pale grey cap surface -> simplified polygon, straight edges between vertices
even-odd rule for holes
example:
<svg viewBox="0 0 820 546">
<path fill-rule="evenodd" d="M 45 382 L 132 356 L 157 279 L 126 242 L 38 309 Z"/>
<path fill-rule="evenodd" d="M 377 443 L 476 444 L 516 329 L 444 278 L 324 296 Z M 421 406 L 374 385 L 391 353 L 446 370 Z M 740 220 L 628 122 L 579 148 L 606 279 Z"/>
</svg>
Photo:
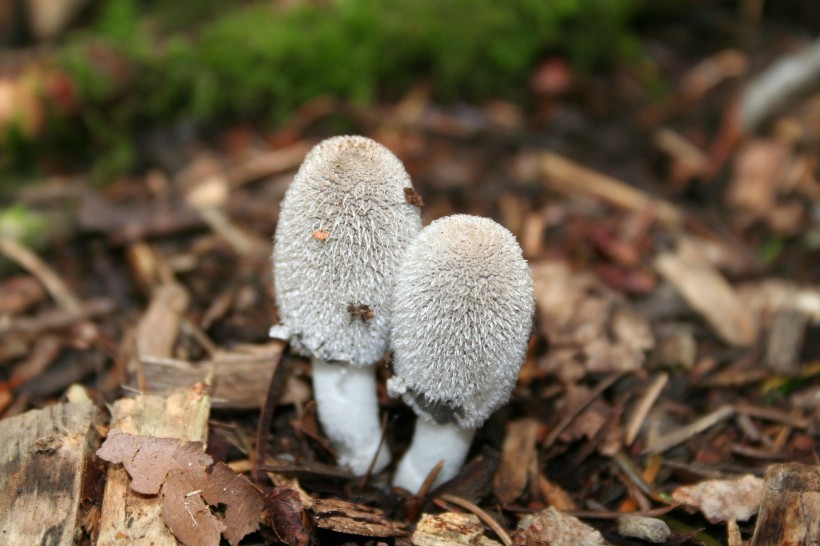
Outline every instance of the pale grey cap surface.
<svg viewBox="0 0 820 546">
<path fill-rule="evenodd" d="M 508 401 L 522 365 L 531 331 L 534 308 L 534 293 L 529 269 L 517 240 L 507 229 L 489 219 L 465 215 L 454 215 L 434 221 L 410 244 L 400 266 L 393 295 L 392 340 L 394 376 L 387 382 L 391 396 L 401 396 L 421 417 L 441 423 L 455 421 L 464 428 L 479 428 L 493 411 Z"/>
<path fill-rule="evenodd" d="M 342 361 L 358 366 L 373 364 L 383 356 L 389 344 L 389 299 L 397 266 L 405 248 L 421 228 L 420 210 L 406 201 L 404 189 L 412 187 L 410 179 L 399 159 L 383 146 L 365 137 L 344 136 L 326 139 L 310 151 L 296 175 L 284 198 L 274 239 L 273 266 L 274 284 L 281 327 L 272 331 L 277 336 L 288 335 L 294 348 L 299 352 L 329 361 Z"/>
</svg>

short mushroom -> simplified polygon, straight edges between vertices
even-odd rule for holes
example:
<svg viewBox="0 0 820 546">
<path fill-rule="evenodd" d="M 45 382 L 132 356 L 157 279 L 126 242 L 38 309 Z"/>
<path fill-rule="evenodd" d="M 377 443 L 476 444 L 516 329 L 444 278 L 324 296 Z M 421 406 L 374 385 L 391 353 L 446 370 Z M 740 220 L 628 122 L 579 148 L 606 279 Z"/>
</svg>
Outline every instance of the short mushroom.
<svg viewBox="0 0 820 546">
<path fill-rule="evenodd" d="M 399 159 L 383 146 L 365 137 L 346 136 L 327 139 L 313 148 L 303 162 L 284 198 L 274 239 L 273 266 L 275 292 L 281 325 L 271 328 L 271 336 L 289 340 L 295 351 L 311 358 L 313 370 L 313 385 L 319 421 L 339 456 L 339 464 L 349 466 L 358 476 L 366 472 L 377 450 L 381 436 L 374 364 L 382 358 L 389 345 L 389 299 L 397 266 L 405 248 L 421 229 L 420 210 L 406 199 L 406 191 L 412 191 L 411 181 Z M 373 469 L 377 472 L 390 461 L 388 451 L 382 449 Z"/>
<path fill-rule="evenodd" d="M 387 383 L 390 396 L 401 396 L 418 414 L 414 436 L 396 471 L 393 484 L 415 493 L 430 472 L 441 460 L 445 462 L 433 485 L 438 485 L 455 476 L 464 462 L 476 429 L 498 408 L 507 402 L 518 377 L 531 331 L 534 308 L 533 286 L 527 263 L 515 238 L 507 229 L 489 219 L 466 215 L 454 215 L 437 220 L 426 227 L 408 247 L 398 271 L 392 300 L 391 339 L 394 375 Z"/>
</svg>

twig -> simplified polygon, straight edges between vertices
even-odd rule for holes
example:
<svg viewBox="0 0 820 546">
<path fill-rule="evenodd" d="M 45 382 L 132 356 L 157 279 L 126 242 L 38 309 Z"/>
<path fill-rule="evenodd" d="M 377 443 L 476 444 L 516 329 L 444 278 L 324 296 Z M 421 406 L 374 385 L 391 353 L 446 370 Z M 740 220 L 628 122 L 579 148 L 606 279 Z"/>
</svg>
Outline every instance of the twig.
<svg viewBox="0 0 820 546">
<path fill-rule="evenodd" d="M 804 429 L 808 428 L 812 420 L 791 415 L 773 408 L 759 407 L 743 402 L 734 404 L 734 408 L 739 413 L 766 420 L 781 423 L 789 426 L 793 428 Z"/>
<path fill-rule="evenodd" d="M 696 435 L 710 428 L 716 424 L 730 417 L 735 414 L 735 408 L 731 406 L 724 406 L 694 422 L 665 436 L 660 437 L 654 443 L 643 450 L 642 454 L 657 454 L 662 453 Z"/>
<path fill-rule="evenodd" d="M 63 310 L 69 313 L 77 314 L 82 311 L 82 303 L 73 293 L 54 270 L 50 267 L 35 253 L 15 239 L 4 237 L 0 239 L 0 251 L 38 278 L 52 297 Z"/>
<path fill-rule="evenodd" d="M 86 301 L 78 311 L 67 311 L 61 308 L 45 311 L 33 317 L 19 317 L 7 322 L 0 322 L 0 335 L 13 333 L 34 335 L 47 330 L 64 328 L 73 324 L 77 321 L 112 312 L 116 307 L 115 303 L 107 298 L 99 298 Z"/>
<path fill-rule="evenodd" d="M 260 414 L 256 437 L 256 447 L 255 456 L 253 459 L 253 470 L 252 474 L 256 483 L 260 483 L 263 474 L 260 468 L 260 461 L 265 461 L 265 455 L 268 437 L 273 417 L 281 389 L 284 384 L 287 373 L 287 362 L 290 350 L 290 346 L 288 343 L 283 349 L 281 357 L 274 364 L 275 368 L 272 375 L 266 399 L 261 409 Z"/>
<path fill-rule="evenodd" d="M 416 497 L 421 498 L 425 497 L 429 492 L 433 484 L 443 468 L 445 461 L 441 460 L 434 466 L 428 474 L 424 481 L 415 495 Z"/>
<path fill-rule="evenodd" d="M 663 199 L 653 197 L 640 190 L 617 179 L 590 169 L 552 152 L 543 152 L 540 157 L 540 171 L 549 186 L 558 191 L 587 194 L 622 208 L 633 211 L 641 211 L 649 208 L 654 210 L 658 220 L 672 227 L 683 225 L 684 215 L 675 205 Z"/>
<path fill-rule="evenodd" d="M 458 506 L 469 511 L 478 517 L 487 525 L 488 525 L 499 538 L 505 546 L 512 546 L 512 539 L 505 529 L 493 518 L 482 509 L 468 500 L 449 494 L 442 494 L 439 498 L 445 501 Z"/>
<path fill-rule="evenodd" d="M 359 488 L 362 489 L 365 487 L 371 476 L 377 460 L 386 439 L 387 421 L 387 414 L 385 413 L 382 418 L 381 425 L 381 436 L 376 450 L 372 458 L 365 474 L 362 478 L 359 484 Z"/>
<path fill-rule="evenodd" d="M 625 436 L 625 445 L 630 446 L 636 438 L 641 426 L 649 412 L 663 390 L 667 383 L 669 378 L 668 374 L 663 373 L 658 375 L 639 401 L 628 423 Z"/>
<path fill-rule="evenodd" d="M 597 398 L 608 388 L 626 374 L 626 372 L 620 372 L 612 375 L 598 384 L 585 401 L 562 419 L 546 438 L 543 443 L 543 448 L 550 448 L 560 435 L 574 420 L 581 413 Z"/>
</svg>

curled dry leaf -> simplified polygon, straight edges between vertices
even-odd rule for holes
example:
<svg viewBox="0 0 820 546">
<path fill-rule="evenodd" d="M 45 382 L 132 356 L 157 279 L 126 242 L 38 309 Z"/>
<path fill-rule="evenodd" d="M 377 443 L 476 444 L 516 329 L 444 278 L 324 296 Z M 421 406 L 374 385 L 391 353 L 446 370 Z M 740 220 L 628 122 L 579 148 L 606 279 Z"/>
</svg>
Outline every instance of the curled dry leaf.
<svg viewBox="0 0 820 546">
<path fill-rule="evenodd" d="M 270 526 L 279 541 L 289 546 L 308 546 L 310 542 L 310 534 L 305 525 L 303 506 L 298 491 L 284 487 L 276 487 L 266 495 L 264 500 L 267 511 Z"/>
<path fill-rule="evenodd" d="M 763 480 L 752 475 L 748 475 L 736 480 L 711 480 L 702 482 L 692 486 L 685 486 L 677 488 L 673 493 L 673 501 L 696 508 L 702 512 L 708 521 L 715 523 L 731 520 L 745 521 L 757 513 L 760 504 L 763 487 Z"/>
<path fill-rule="evenodd" d="M 518 525 L 518 529 L 513 536 L 513 546 L 547 545 L 552 546 L 607 546 L 606 542 L 598 531 L 582 522 L 573 516 L 561 513 L 553 507 L 551 507 L 538 513 L 524 517 Z"/>
</svg>

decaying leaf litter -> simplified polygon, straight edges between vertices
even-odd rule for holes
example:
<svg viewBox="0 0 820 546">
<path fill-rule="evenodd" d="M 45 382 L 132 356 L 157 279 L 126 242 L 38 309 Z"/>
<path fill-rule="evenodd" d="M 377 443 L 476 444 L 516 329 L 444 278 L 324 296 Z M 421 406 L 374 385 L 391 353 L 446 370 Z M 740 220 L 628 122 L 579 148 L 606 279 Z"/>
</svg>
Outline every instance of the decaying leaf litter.
<svg viewBox="0 0 820 546">
<path fill-rule="evenodd" d="M 221 533 L 233 544 L 258 526 L 242 543 L 489 544 L 640 544 L 653 539 L 670 544 L 771 544 L 788 537 L 817 537 L 820 496 L 816 455 L 820 401 L 820 284 L 817 271 L 819 103 L 816 94 L 794 98 L 768 114 L 766 123 L 750 129 L 738 115 L 762 60 L 733 49 L 675 61 L 684 65 L 676 86 L 658 103 L 641 91 L 631 68 L 615 68 L 612 75 L 572 79 L 564 91 L 535 87 L 533 112 L 503 101 L 464 109 L 436 104 L 422 87 L 374 115 L 355 117 L 358 131 L 392 148 L 410 171 L 425 222 L 460 211 L 493 217 L 517 235 L 533 273 L 537 311 L 533 338 L 512 401 L 480 430 L 462 474 L 420 498 L 387 491 L 385 473 L 356 479 L 334 465 L 334 453 L 316 420 L 307 365 L 266 336 L 275 318 L 269 259 L 279 203 L 306 151 L 329 132 L 309 104 L 291 125 L 303 130 L 264 139 L 245 127 L 226 128 L 222 142 L 244 142 L 244 146 L 198 145 L 178 173 L 154 169 L 98 189 L 80 179 L 52 178 L 17 192 L 20 203 L 59 215 L 66 229 L 40 252 L 9 238 L 0 241 L 6 271 L 0 285 L 0 411 L 9 431 L 21 420 L 50 422 L 51 416 L 24 412 L 57 403 L 82 416 L 81 424 L 28 434 L 32 466 L 52 456 L 91 461 L 100 476 L 106 470 L 85 443 L 90 430 L 108 442 L 126 436 L 169 446 L 165 462 L 198 461 L 199 473 L 165 472 L 146 498 L 126 492 L 149 474 L 144 466 L 111 464 L 104 489 L 72 486 L 79 532 L 87 541 L 124 534 L 120 513 L 138 514 L 137 528 L 167 543 L 216 544 Z M 410 439 L 412 412 L 380 391 L 390 451 L 401 454 Z M 265 460 L 254 461 L 256 418 L 275 370 L 282 374 Z M 248 474 L 255 463 L 265 476 L 256 486 L 241 478 L 244 500 L 220 499 L 213 491 L 216 471 Z M 226 525 L 238 510 L 245 520 Z M 88 410 L 89 398 L 105 415 Z M 194 448 L 207 440 L 207 456 Z M 389 374 L 383 362 L 380 386 Z M 0 461 L 17 460 L 7 450 Z"/>
</svg>

